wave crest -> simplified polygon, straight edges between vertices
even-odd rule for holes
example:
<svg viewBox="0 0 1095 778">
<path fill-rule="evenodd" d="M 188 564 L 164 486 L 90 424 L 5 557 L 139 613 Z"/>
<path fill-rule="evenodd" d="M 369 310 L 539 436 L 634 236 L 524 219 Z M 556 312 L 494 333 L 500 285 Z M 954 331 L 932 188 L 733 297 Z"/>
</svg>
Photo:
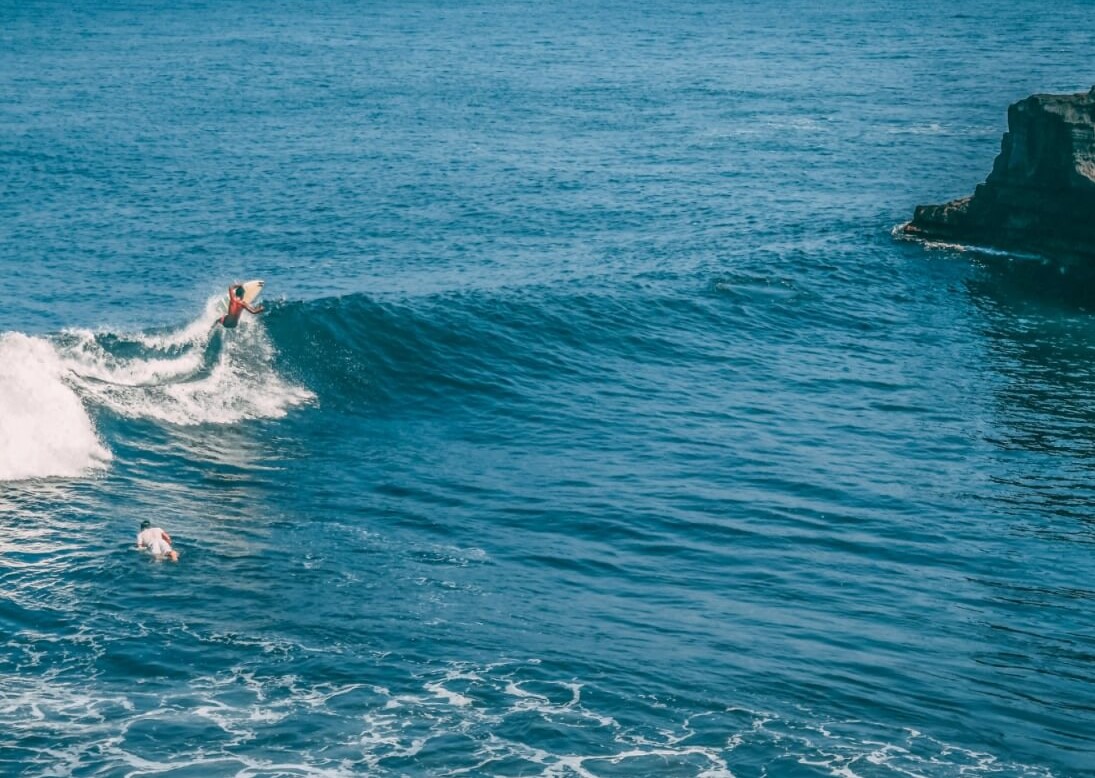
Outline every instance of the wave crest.
<svg viewBox="0 0 1095 778">
<path fill-rule="evenodd" d="M 108 331 L 70 330 L 48 339 L 10 332 L 0 336 L 0 481 L 54 476 L 72 477 L 109 463 L 111 455 L 95 429 L 92 413 L 101 409 L 130 419 L 149 419 L 177 425 L 230 424 L 249 419 L 281 418 L 293 407 L 315 400 L 313 392 L 283 379 L 274 367 L 277 354 L 262 322 L 245 317 L 231 333 L 212 326 L 224 308 L 222 295 L 209 298 L 200 316 L 177 329 L 148 333 L 117 333 Z"/>
<path fill-rule="evenodd" d="M 101 441 L 79 396 L 66 381 L 67 366 L 49 341 L 17 333 L 0 334 L 0 481 L 18 480 L 36 477 L 72 477 L 91 469 L 102 468 L 112 456 Z"/>
</svg>

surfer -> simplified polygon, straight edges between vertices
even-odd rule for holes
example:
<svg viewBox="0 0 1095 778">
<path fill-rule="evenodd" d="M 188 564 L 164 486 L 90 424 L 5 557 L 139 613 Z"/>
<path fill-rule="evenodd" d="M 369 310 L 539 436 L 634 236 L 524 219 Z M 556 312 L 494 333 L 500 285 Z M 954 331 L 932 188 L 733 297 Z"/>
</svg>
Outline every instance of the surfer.
<svg viewBox="0 0 1095 778">
<path fill-rule="evenodd" d="M 137 537 L 137 550 L 147 550 L 154 556 L 168 559 L 174 562 L 178 562 L 178 554 L 171 546 L 171 539 L 167 532 L 161 528 L 152 526 L 150 520 L 143 520 L 140 525 L 140 531 Z"/>
<path fill-rule="evenodd" d="M 219 319 L 218 323 L 227 328 L 232 328 L 236 327 L 244 310 L 254 314 L 261 314 L 264 310 L 263 306 L 253 307 L 244 300 L 245 290 L 243 285 L 228 286 L 228 313 Z"/>
</svg>

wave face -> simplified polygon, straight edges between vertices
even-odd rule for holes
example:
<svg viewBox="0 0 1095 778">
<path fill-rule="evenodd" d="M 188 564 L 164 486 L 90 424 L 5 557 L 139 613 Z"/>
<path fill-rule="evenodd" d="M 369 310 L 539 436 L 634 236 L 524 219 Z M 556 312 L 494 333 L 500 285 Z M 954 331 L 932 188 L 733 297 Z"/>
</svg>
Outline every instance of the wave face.
<svg viewBox="0 0 1095 778">
<path fill-rule="evenodd" d="M 436 414 L 444 408 L 503 408 L 511 403 L 547 400 L 557 385 L 616 372 L 616 360 L 632 360 L 637 348 L 661 348 L 677 333 L 718 324 L 712 301 L 671 294 L 663 297 L 633 296 L 593 285 L 572 284 L 559 287 L 536 286 L 495 291 L 432 295 L 402 300 L 377 300 L 362 294 L 278 305 L 268 319 L 269 332 L 288 369 L 317 391 L 324 403 L 373 415 L 423 407 Z M 684 350 L 702 352 L 709 346 L 692 338 L 680 341 Z"/>
</svg>

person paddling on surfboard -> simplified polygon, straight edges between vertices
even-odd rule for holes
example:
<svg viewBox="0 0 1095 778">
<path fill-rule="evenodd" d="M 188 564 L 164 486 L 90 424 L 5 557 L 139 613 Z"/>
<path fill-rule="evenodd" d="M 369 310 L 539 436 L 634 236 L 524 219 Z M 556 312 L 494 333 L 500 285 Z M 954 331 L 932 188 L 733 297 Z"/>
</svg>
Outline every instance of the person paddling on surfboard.
<svg viewBox="0 0 1095 778">
<path fill-rule="evenodd" d="M 178 553 L 172 548 L 170 535 L 161 528 L 152 526 L 150 520 L 143 520 L 140 525 L 140 531 L 137 537 L 137 549 L 146 550 L 156 558 L 167 559 L 173 562 L 178 562 Z"/>
<path fill-rule="evenodd" d="M 228 286 L 228 313 L 220 318 L 217 322 L 227 328 L 232 328 L 236 327 L 244 310 L 254 314 L 261 314 L 264 310 L 263 306 L 253 307 L 244 300 L 245 290 L 243 285 Z"/>
</svg>

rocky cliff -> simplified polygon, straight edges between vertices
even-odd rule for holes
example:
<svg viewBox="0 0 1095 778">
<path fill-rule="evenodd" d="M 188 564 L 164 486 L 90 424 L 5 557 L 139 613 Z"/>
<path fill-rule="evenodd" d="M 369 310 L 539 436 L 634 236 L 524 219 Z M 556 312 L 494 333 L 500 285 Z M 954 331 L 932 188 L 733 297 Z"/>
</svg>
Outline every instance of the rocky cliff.
<svg viewBox="0 0 1095 778">
<path fill-rule="evenodd" d="M 986 181 L 977 187 L 973 195 L 944 204 L 917 206 L 913 220 L 903 227 L 904 234 L 932 239 L 952 240 L 1071 257 L 1095 258 L 1095 86 L 1090 92 L 1071 95 L 1033 95 L 1009 107 L 1008 130 L 1003 137 L 1001 150 Z"/>
</svg>

